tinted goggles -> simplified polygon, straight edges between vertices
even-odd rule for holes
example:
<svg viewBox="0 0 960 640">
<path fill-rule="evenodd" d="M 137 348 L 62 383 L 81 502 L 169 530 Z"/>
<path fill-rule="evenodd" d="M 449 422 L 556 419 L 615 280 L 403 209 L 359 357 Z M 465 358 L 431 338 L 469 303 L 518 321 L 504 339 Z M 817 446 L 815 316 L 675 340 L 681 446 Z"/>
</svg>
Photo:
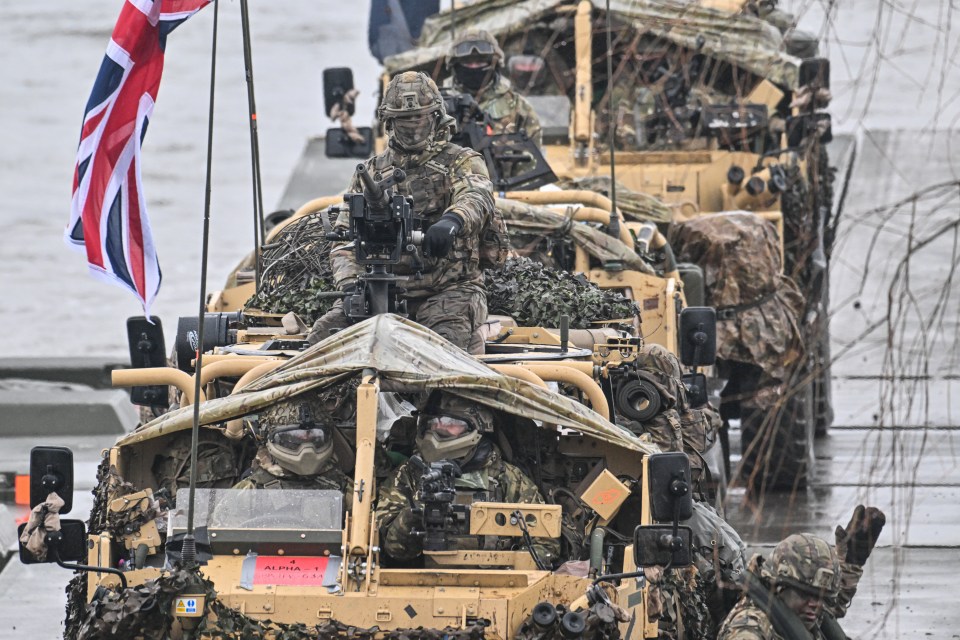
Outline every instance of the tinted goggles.
<svg viewBox="0 0 960 640">
<path fill-rule="evenodd" d="M 491 56 L 495 54 L 495 49 L 492 43 L 485 41 L 466 41 L 455 46 L 453 50 L 453 57 L 459 58 L 474 55 L 487 56 Z"/>
<path fill-rule="evenodd" d="M 275 431 L 268 436 L 269 443 L 281 448 L 295 451 L 305 444 L 313 444 L 319 447 L 327 444 L 330 439 L 330 434 L 327 429 L 316 427 L 312 428 L 292 427 L 291 428 L 281 429 Z"/>
<path fill-rule="evenodd" d="M 458 437 L 471 430 L 470 423 L 461 419 L 448 416 L 421 416 L 419 424 L 422 433 L 432 432 L 443 438 L 449 438 Z"/>
</svg>

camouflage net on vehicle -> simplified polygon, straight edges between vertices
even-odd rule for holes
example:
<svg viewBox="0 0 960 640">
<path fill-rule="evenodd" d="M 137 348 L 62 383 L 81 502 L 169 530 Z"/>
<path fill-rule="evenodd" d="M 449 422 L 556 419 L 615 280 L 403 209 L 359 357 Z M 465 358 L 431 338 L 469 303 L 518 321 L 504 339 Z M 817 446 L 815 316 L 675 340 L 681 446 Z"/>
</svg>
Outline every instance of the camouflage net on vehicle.
<svg viewBox="0 0 960 640">
<path fill-rule="evenodd" d="M 550 269 L 528 258 L 509 259 L 501 270 L 486 270 L 484 274 L 490 314 L 509 314 L 522 326 L 558 326 L 562 315 L 570 316 L 571 328 L 582 329 L 597 321 L 637 317 L 639 310 L 634 302 L 613 291 L 603 290 L 580 276 Z M 309 326 L 332 306 L 334 300 L 318 298 L 317 293 L 334 290 L 328 258 L 331 244 L 325 240 L 319 215 L 310 215 L 289 225 L 265 248 L 261 261 L 263 273 L 259 290 L 245 305 L 245 310 L 253 309 L 283 314 L 293 311 Z"/>
<path fill-rule="evenodd" d="M 103 590 L 86 607 L 76 635 L 66 636 L 72 640 L 160 640 L 170 637 L 174 620 L 173 599 L 185 593 L 197 593 L 198 587 L 206 596 L 206 616 L 200 619 L 198 627 L 188 637 L 216 640 L 341 640 L 482 640 L 486 625 L 481 621 L 465 628 L 381 630 L 377 627 L 361 628 L 334 621 L 310 626 L 300 623 L 287 624 L 251 618 L 221 603 L 211 582 L 201 578 L 198 585 L 196 573 L 186 570 L 176 570 L 169 574 L 122 591 Z"/>
<path fill-rule="evenodd" d="M 569 316 L 571 329 L 586 329 L 593 322 L 615 319 L 633 319 L 638 317 L 639 309 L 635 302 L 612 290 L 603 290 L 583 276 L 550 269 L 528 258 L 514 258 L 507 261 L 500 271 L 485 271 L 484 276 L 489 314 L 511 315 L 519 326 L 535 326 L 558 327 L 562 315 Z"/>
<path fill-rule="evenodd" d="M 309 324 L 332 307 L 334 299 L 321 299 L 317 293 L 335 290 L 329 260 L 330 242 L 326 240 L 320 214 L 312 214 L 295 221 L 283 228 L 271 242 L 263 247 L 261 258 L 262 275 L 258 291 L 245 305 L 245 309 L 257 309 L 264 312 L 284 314 L 293 311 Z"/>
</svg>

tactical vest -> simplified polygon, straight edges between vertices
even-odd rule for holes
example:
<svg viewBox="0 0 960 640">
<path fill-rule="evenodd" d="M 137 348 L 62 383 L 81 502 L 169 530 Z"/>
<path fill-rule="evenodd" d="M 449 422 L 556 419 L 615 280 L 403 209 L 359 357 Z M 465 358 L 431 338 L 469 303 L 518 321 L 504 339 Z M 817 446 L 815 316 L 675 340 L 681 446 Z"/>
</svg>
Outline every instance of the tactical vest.
<svg viewBox="0 0 960 640">
<path fill-rule="evenodd" d="M 417 229 L 422 231 L 438 220 L 451 204 L 453 190 L 454 168 L 471 150 L 448 142 L 440 152 L 419 166 L 404 168 L 407 178 L 395 188 L 399 194 L 412 196 L 414 202 L 413 211 L 417 219 Z M 500 212 L 495 208 L 480 233 L 478 262 L 480 269 L 499 269 L 505 262 L 509 252 L 509 237 L 506 225 Z M 389 154 L 379 154 L 370 163 L 374 179 L 381 180 L 397 168 L 388 161 Z M 464 241 L 457 241 L 453 252 L 464 249 Z M 472 247 L 466 246 L 467 253 L 472 254 Z"/>
<path fill-rule="evenodd" d="M 388 161 L 393 153 L 383 153 L 372 158 L 369 164 L 375 180 L 379 181 L 390 174 L 397 168 L 401 168 L 406 174 L 406 179 L 395 187 L 397 193 L 413 197 L 413 211 L 418 220 L 418 229 L 425 229 L 438 220 L 450 205 L 453 185 L 453 166 L 470 150 L 451 144 L 446 144 L 437 154 L 422 164 L 410 167 L 397 167 Z"/>
</svg>

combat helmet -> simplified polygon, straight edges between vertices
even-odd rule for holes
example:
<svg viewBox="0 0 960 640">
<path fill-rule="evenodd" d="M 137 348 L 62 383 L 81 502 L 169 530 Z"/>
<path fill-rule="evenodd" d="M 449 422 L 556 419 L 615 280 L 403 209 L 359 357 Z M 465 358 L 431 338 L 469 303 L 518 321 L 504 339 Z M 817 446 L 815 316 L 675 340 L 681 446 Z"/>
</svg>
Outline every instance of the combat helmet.
<svg viewBox="0 0 960 640">
<path fill-rule="evenodd" d="M 787 586 L 817 597 L 833 599 L 838 595 L 841 584 L 840 560 L 834 547 L 821 538 L 807 533 L 789 535 L 778 544 L 771 555 L 769 560 L 761 565 L 761 575 L 773 585 Z"/>
<path fill-rule="evenodd" d="M 482 30 L 465 32 L 455 39 L 448 52 L 446 64 L 458 84 L 469 91 L 478 91 L 492 80 L 503 65 L 504 53 L 497 41 L 489 32 Z"/>
<path fill-rule="evenodd" d="M 288 400 L 271 407 L 261 413 L 259 420 L 267 451 L 277 464 L 284 469 L 300 476 L 311 476 L 321 472 L 333 455 L 333 426 L 321 424 L 312 419 L 310 409 L 306 403 L 298 403 Z"/>
<path fill-rule="evenodd" d="M 422 151 L 435 139 L 440 123 L 446 119 L 446 113 L 442 96 L 435 82 L 423 72 L 406 71 L 395 75 L 386 87 L 377 114 L 390 137 L 390 144 L 401 151 L 414 152 Z"/>
<path fill-rule="evenodd" d="M 422 458 L 428 462 L 443 460 L 468 460 L 476 450 L 484 433 L 492 433 L 494 429 L 494 414 L 490 409 L 478 403 L 444 392 L 433 392 L 418 418 L 416 444 Z"/>
</svg>

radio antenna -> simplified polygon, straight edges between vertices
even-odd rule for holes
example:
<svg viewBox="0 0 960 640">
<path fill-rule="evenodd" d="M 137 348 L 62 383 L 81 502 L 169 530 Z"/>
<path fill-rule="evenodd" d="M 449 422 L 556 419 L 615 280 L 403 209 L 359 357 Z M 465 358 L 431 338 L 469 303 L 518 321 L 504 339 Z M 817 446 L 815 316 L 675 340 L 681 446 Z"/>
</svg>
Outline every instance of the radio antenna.
<svg viewBox="0 0 960 640">
<path fill-rule="evenodd" d="M 202 243 L 200 290 L 197 337 L 192 435 L 191 442 L 187 530 L 183 540 L 181 555 L 183 566 L 193 565 L 196 558 L 196 543 L 194 534 L 195 506 L 195 494 L 197 479 L 197 454 L 199 435 L 200 386 L 204 338 L 204 324 L 206 304 L 206 287 L 208 256 L 210 212 L 212 185 L 212 157 L 215 92 L 219 0 L 213 0 L 214 6 L 208 123 L 205 196 Z"/>
</svg>

